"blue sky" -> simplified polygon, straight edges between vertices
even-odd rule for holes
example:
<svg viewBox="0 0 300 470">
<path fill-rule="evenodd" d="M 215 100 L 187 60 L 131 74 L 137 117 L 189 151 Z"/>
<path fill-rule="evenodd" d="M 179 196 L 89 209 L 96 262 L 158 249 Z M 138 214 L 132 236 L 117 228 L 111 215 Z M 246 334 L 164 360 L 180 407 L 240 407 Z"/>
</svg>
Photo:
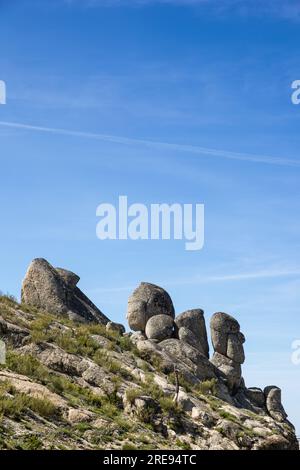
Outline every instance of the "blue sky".
<svg viewBox="0 0 300 470">
<path fill-rule="evenodd" d="M 298 404 L 300 367 L 291 363 L 291 341 L 300 338 L 300 221 L 300 161 L 299 152 L 300 106 L 291 105 L 291 82 L 300 78 L 299 40 L 300 2 L 190 0 L 98 1 L 68 0 L 20 1 L 0 2 L 0 78 L 7 84 L 7 104 L 0 107 L 1 214 L 0 249 L 0 290 L 19 296 L 21 281 L 32 257 L 46 257 L 52 264 L 72 269 L 81 276 L 80 286 L 110 318 L 124 322 L 127 299 L 132 289 L 142 280 L 161 284 L 171 294 L 177 312 L 196 307 L 205 308 L 207 323 L 215 311 L 226 311 L 237 317 L 246 336 L 244 374 L 247 386 L 263 386 L 274 383 L 282 387 L 284 404 L 300 435 L 300 414 Z M 118 195 L 128 195 L 129 203 L 205 203 L 205 247 L 199 252 L 184 251 L 184 241 L 101 241 L 96 238 L 96 207 L 103 202 L 117 203 Z"/>
</svg>

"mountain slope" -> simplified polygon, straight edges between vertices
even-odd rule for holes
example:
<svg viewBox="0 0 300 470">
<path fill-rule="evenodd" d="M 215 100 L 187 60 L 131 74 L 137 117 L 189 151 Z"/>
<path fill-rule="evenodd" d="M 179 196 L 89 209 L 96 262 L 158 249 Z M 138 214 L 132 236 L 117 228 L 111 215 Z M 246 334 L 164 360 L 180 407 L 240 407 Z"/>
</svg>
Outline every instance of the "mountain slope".
<svg viewBox="0 0 300 470">
<path fill-rule="evenodd" d="M 84 324 L 70 320 L 67 316 L 50 314 L 28 305 L 18 303 L 10 297 L 0 296 L 0 336 L 7 346 L 6 363 L 0 368 L 0 448 L 5 449 L 298 449 L 293 427 L 289 422 L 277 422 L 264 411 L 257 413 L 225 401 L 224 393 L 215 378 L 191 383 L 180 371 L 166 372 L 163 361 L 148 349 L 138 349 L 129 335 L 113 331 L 101 324 L 91 323 Z"/>
</svg>

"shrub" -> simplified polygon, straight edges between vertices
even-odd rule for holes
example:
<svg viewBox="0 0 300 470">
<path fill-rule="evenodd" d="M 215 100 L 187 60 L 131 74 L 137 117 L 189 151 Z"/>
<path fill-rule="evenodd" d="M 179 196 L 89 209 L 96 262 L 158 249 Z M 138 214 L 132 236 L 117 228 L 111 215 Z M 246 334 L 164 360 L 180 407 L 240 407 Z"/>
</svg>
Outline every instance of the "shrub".
<svg viewBox="0 0 300 470">
<path fill-rule="evenodd" d="M 133 404 L 136 398 L 140 398 L 138 397 L 142 396 L 142 390 L 136 387 L 135 388 L 127 389 L 126 393 L 126 397 L 130 404 Z"/>
<path fill-rule="evenodd" d="M 16 353 L 8 349 L 6 359 L 6 367 L 15 372 L 43 382 L 50 374 L 46 367 L 41 364 L 36 358 L 28 354 L 21 355 Z"/>
<path fill-rule="evenodd" d="M 30 434 L 32 435 L 25 436 L 24 438 L 17 442 L 15 447 L 16 449 L 25 450 L 39 450 L 43 449 L 43 443 L 40 438 L 36 435 L 34 434 Z"/>
<path fill-rule="evenodd" d="M 0 290 L 0 301 L 1 303 L 6 305 L 10 307 L 15 307 L 19 305 L 16 298 L 13 296 L 9 294 L 3 294 Z"/>
<path fill-rule="evenodd" d="M 217 380 L 213 378 L 213 379 L 203 381 L 195 387 L 195 391 L 198 392 L 203 395 L 216 395 L 216 390 Z"/>
<path fill-rule="evenodd" d="M 138 448 L 134 445 L 131 443 L 124 443 L 122 446 L 122 450 L 138 450 Z"/>
<path fill-rule="evenodd" d="M 180 406 L 170 397 L 162 397 L 159 399 L 159 403 L 163 411 L 169 414 L 180 414 L 182 410 Z"/>
</svg>

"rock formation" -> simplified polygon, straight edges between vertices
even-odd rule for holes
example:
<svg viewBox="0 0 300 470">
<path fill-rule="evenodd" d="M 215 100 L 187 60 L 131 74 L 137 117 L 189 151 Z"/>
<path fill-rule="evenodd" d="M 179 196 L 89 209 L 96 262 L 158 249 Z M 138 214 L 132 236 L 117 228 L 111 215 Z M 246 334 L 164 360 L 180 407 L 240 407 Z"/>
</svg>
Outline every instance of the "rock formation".
<svg viewBox="0 0 300 470">
<path fill-rule="evenodd" d="M 85 294 L 76 286 L 80 278 L 76 274 L 61 268 L 54 268 L 47 260 L 40 258 L 33 260 L 28 269 L 22 285 L 21 297 L 23 302 L 30 306 L 47 311 L 51 313 L 67 315 L 71 319 L 79 321 L 92 321 L 105 324 L 110 320 L 85 296 Z"/>
<path fill-rule="evenodd" d="M 45 449 L 96 449 L 145 448 L 145 442 L 154 449 L 230 450 L 247 449 L 266 449 L 295 450 L 299 448 L 293 425 L 289 422 L 281 402 L 281 390 L 275 386 L 268 386 L 263 390 L 255 387 L 247 388 L 242 377 L 241 366 L 245 359 L 243 344 L 245 340 L 237 320 L 225 313 L 215 313 L 211 320 L 211 330 L 213 353 L 210 360 L 204 313 L 200 308 L 188 310 L 176 316 L 171 298 L 165 290 L 153 284 L 142 283 L 129 298 L 127 319 L 134 332 L 126 333 L 123 325 L 109 321 L 102 313 L 77 287 L 79 276 L 62 268 L 55 269 L 46 260 L 38 259 L 31 263 L 22 286 L 22 304 L 9 297 L 0 295 L 0 336 L 6 346 L 8 362 L 0 367 L 1 448 L 29 448 L 33 445 Z M 17 410 L 13 407 L 16 399 L 20 405 Z"/>
<path fill-rule="evenodd" d="M 159 315 L 168 315 L 173 319 L 175 315 L 173 303 L 168 293 L 162 288 L 152 284 L 144 282 L 142 282 L 135 290 L 128 300 L 127 320 L 131 329 L 135 331 L 145 331 L 147 322 L 152 316 Z"/>
<path fill-rule="evenodd" d="M 281 389 L 276 386 L 268 386 L 264 388 L 264 392 L 266 403 L 266 407 L 271 417 L 272 417 L 277 421 L 285 422 L 287 415 L 282 405 L 281 400 Z"/>
<path fill-rule="evenodd" d="M 180 314 L 175 318 L 173 303 L 168 293 L 160 287 L 143 282 L 133 293 L 129 299 L 127 317 L 129 325 L 135 332 L 132 336 L 132 341 L 142 353 L 147 353 L 158 358 L 168 374 L 175 366 L 187 380 L 201 380 L 216 379 L 219 392 L 223 399 L 259 413 L 265 410 L 274 419 L 282 422 L 286 421 L 287 416 L 281 402 L 281 392 L 279 388 L 274 386 L 266 387 L 264 391 L 258 388 L 247 388 L 242 377 L 241 365 L 245 362 L 244 344 L 245 338 L 236 319 L 226 313 L 218 312 L 213 315 L 210 323 L 212 344 L 214 349 L 213 357 L 209 361 L 209 348 L 203 309 L 188 310 Z"/>
<path fill-rule="evenodd" d="M 209 357 L 209 347 L 207 338 L 207 334 L 203 310 L 199 309 L 192 309 L 184 312 L 178 315 L 175 320 L 175 323 L 178 329 L 178 335 L 179 339 L 183 340 L 193 346 L 197 348 L 203 354 L 207 357 Z"/>
<path fill-rule="evenodd" d="M 211 327 L 211 331 L 212 343 L 215 351 L 211 361 L 225 376 L 229 387 L 232 392 L 236 391 L 240 387 L 242 378 L 241 367 L 245 359 L 243 344 L 245 341 L 245 337 L 240 331 L 240 325 L 234 318 L 227 314 L 218 312 L 213 315 L 210 325 Z"/>
</svg>

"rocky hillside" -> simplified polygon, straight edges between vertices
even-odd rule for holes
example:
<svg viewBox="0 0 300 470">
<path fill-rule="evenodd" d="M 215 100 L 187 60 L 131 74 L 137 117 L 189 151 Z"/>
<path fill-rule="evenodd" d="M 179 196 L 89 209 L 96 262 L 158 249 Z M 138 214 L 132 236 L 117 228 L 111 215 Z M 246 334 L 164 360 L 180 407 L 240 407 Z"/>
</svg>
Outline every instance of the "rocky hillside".
<svg viewBox="0 0 300 470">
<path fill-rule="evenodd" d="M 127 316 L 130 327 L 135 333 L 126 333 L 123 326 L 112 322 L 76 287 L 80 277 L 63 269 L 55 269 L 46 260 L 38 259 L 31 264 L 23 282 L 21 304 L 8 296 L 0 296 L 0 337 L 6 347 L 6 359 L 0 367 L 0 449 L 280 449 L 299 449 L 293 426 L 288 420 L 281 402 L 280 389 L 272 385 L 263 389 L 247 388 L 242 377 L 241 365 L 244 361 L 244 336 L 237 321 L 228 314 L 220 313 L 213 315 L 211 322 L 211 332 L 214 351 L 210 358 L 204 314 L 200 309 L 188 310 L 176 317 L 172 299 L 162 288 L 143 282 L 129 298 Z"/>
</svg>

